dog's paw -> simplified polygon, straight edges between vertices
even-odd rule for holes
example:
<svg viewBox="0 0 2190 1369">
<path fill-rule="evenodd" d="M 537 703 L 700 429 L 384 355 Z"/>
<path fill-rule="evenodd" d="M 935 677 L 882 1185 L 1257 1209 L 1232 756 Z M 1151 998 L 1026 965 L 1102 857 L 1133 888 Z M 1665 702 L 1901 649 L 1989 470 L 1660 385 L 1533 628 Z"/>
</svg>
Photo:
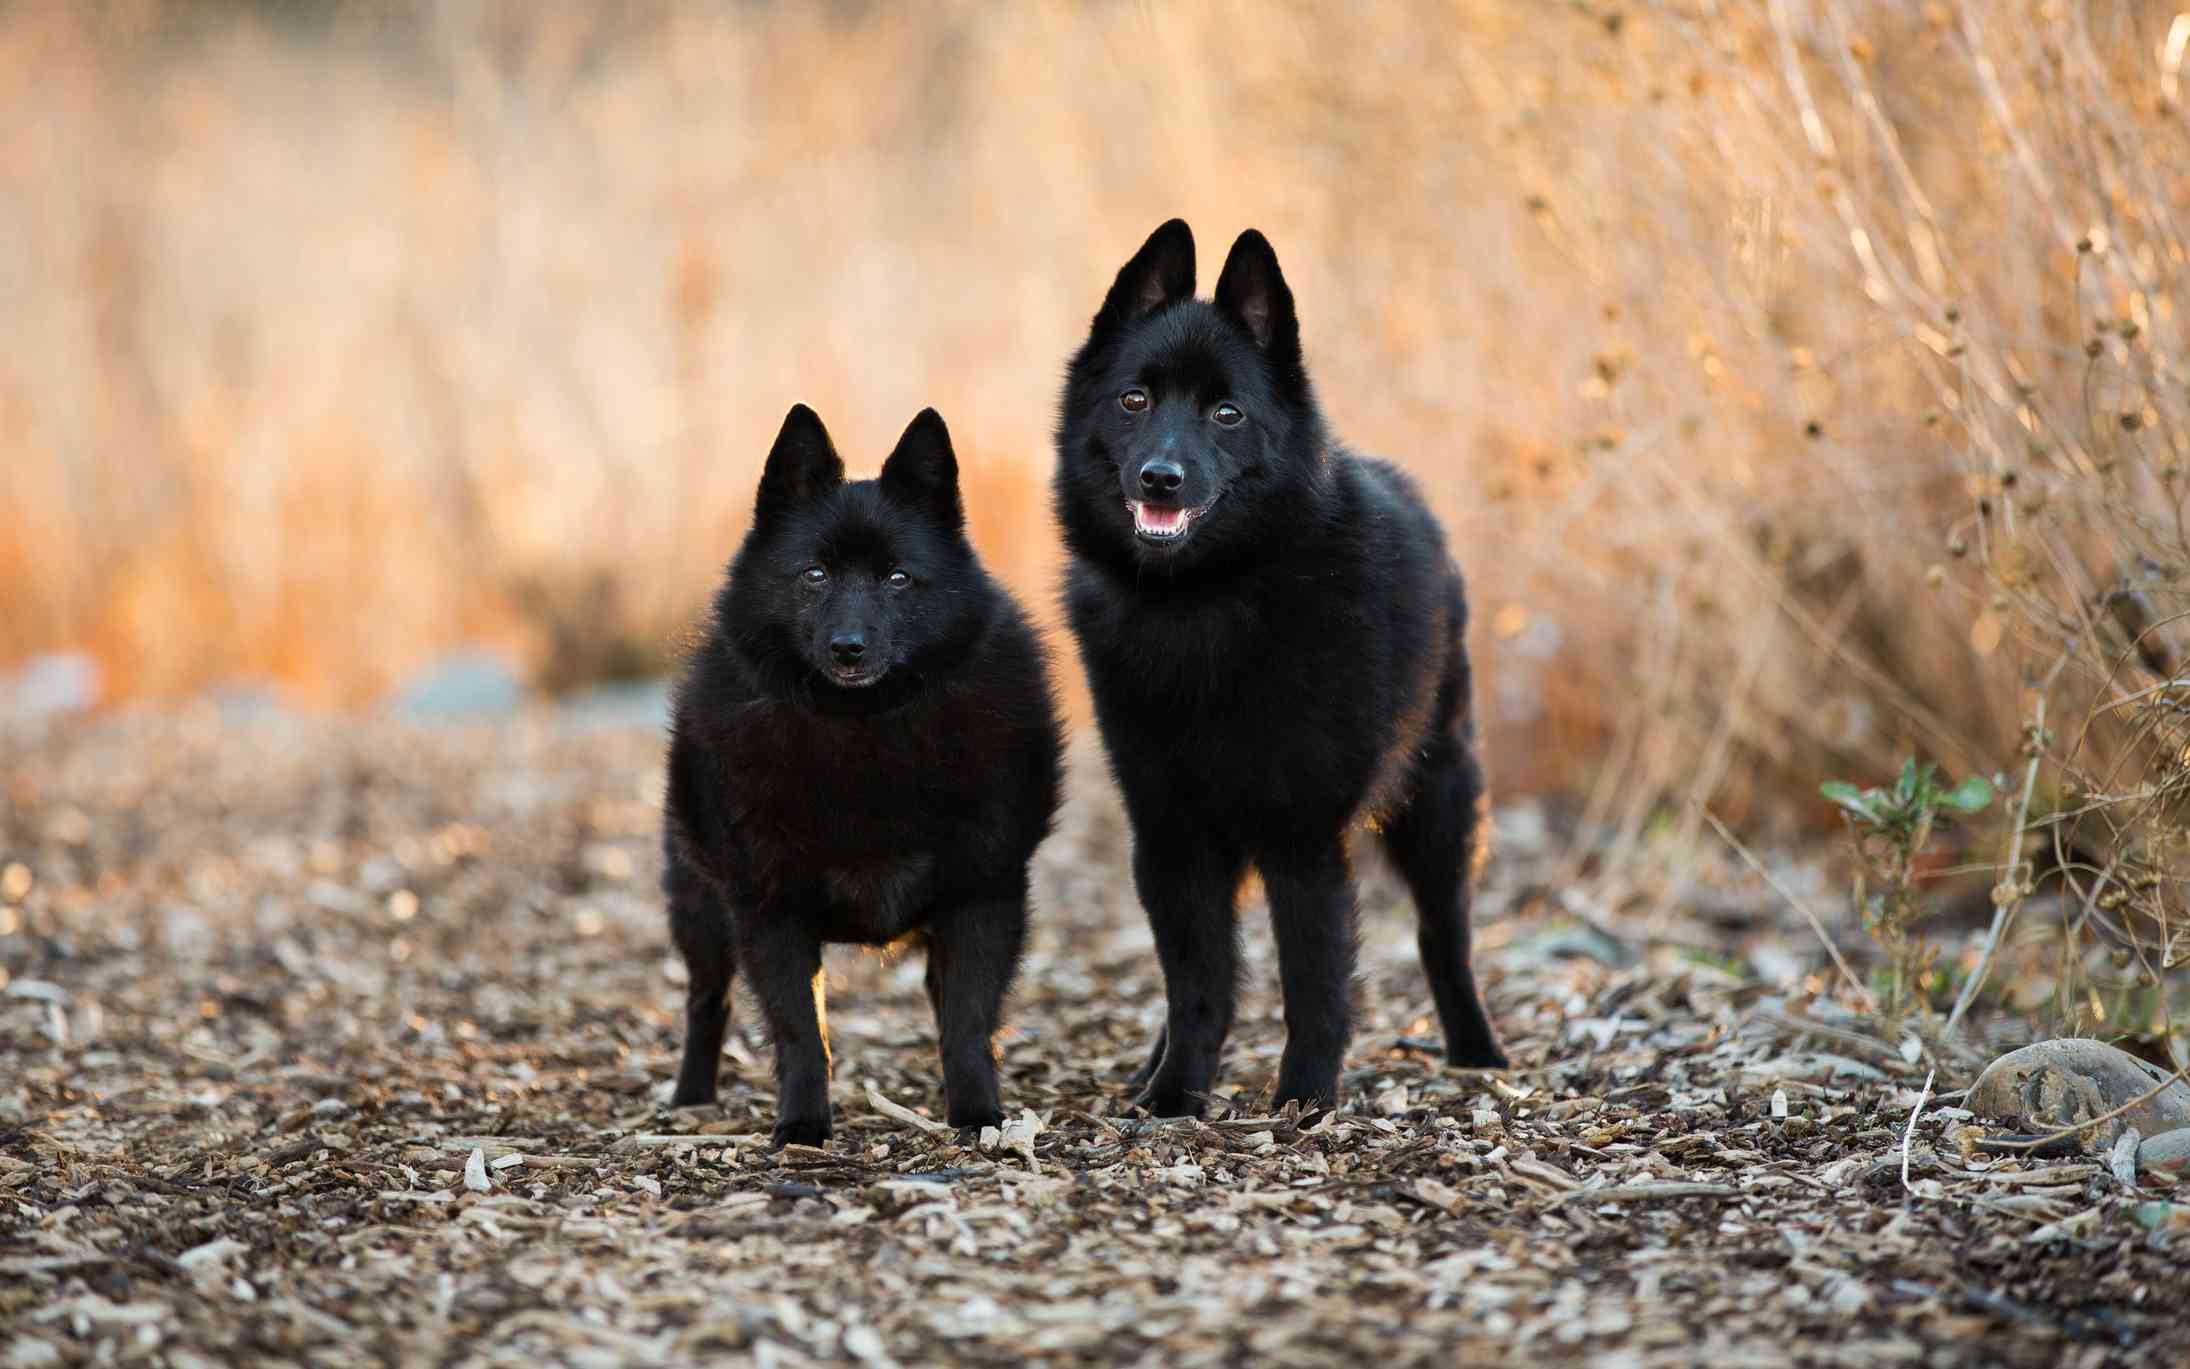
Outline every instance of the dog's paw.
<svg viewBox="0 0 2190 1369">
<path fill-rule="evenodd" d="M 1479 1042 L 1458 1043 L 1447 1048 L 1447 1063 L 1455 1068 L 1490 1070 L 1502 1070 L 1510 1067 L 1510 1059 L 1496 1041 L 1484 1040 Z"/>
<path fill-rule="evenodd" d="M 1204 1115 L 1206 1102 L 1200 1097 L 1181 1090 L 1151 1087 L 1140 1092 L 1133 1101 L 1133 1105 L 1156 1118 L 1198 1118 Z"/>
<path fill-rule="evenodd" d="M 821 1147 L 830 1139 L 832 1127 L 828 1115 L 817 1118 L 783 1118 L 778 1121 L 772 1133 L 772 1144 L 776 1149 L 791 1144 Z"/>
</svg>

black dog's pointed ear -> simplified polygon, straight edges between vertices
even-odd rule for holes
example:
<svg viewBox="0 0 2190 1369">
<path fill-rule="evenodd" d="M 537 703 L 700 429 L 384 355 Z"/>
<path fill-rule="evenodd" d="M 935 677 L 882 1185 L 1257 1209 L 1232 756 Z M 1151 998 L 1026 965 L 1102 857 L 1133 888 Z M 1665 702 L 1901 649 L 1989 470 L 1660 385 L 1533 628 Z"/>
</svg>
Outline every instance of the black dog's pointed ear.
<svg viewBox="0 0 2190 1369">
<path fill-rule="evenodd" d="M 759 484 L 755 513 L 756 520 L 807 502 L 843 484 L 844 467 L 819 416 L 803 403 L 792 406 L 769 454 Z"/>
<path fill-rule="evenodd" d="M 1169 303 L 1192 296 L 1195 284 L 1195 250 L 1191 230 L 1183 219 L 1173 218 L 1158 228 L 1120 271 L 1094 323 L 1096 334 L 1108 333 Z"/>
<path fill-rule="evenodd" d="M 884 494 L 894 501 L 926 509 L 952 530 L 963 528 L 964 515 L 960 496 L 958 467 L 947 425 L 934 408 L 925 408 L 912 420 L 883 466 L 879 481 Z"/>
<path fill-rule="evenodd" d="M 1216 288 L 1215 303 L 1220 312 L 1241 326 L 1269 357 L 1274 368 L 1286 376 L 1298 371 L 1300 358 L 1298 325 L 1293 298 L 1268 240 L 1258 230 L 1248 229 L 1236 240 L 1229 253 Z"/>
</svg>

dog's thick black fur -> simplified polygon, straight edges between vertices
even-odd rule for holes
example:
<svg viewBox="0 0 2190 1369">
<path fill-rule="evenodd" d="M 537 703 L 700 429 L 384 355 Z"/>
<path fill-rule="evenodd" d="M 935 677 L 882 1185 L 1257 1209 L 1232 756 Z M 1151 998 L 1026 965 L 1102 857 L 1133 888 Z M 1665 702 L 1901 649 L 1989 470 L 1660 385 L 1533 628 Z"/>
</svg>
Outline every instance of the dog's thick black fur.
<svg viewBox="0 0 2190 1369">
<path fill-rule="evenodd" d="M 1348 1031 L 1356 911 L 1346 834 L 1366 820 L 1380 835 L 1418 905 L 1420 950 L 1455 1065 L 1505 1066 L 1470 968 L 1469 900 L 1480 848 L 1485 786 L 1474 752 L 1462 582 L 1437 524 L 1411 480 L 1389 465 L 1348 454 L 1328 433 L 1305 372 L 1293 300 L 1268 241 L 1251 229 L 1234 243 L 1210 303 L 1194 299 L 1194 245 L 1188 226 L 1177 219 L 1159 228 L 1119 274 L 1069 372 L 1059 422 L 1055 501 L 1071 556 L 1065 596 L 1110 761 L 1123 792 L 1134 836 L 1134 879 L 1154 932 L 1168 995 L 1167 1026 L 1138 1078 L 1141 1105 L 1161 1116 L 1199 1114 L 1233 1018 L 1236 978 L 1235 898 L 1250 864 L 1262 875 L 1275 927 L 1287 1031 L 1275 1102 L 1334 1107 Z"/>
<path fill-rule="evenodd" d="M 774 1042 L 779 1095 L 775 1141 L 820 1144 L 830 1135 L 829 1052 L 819 975 L 824 942 L 886 944 L 917 935 L 927 942 L 927 986 L 938 1024 L 948 1120 L 963 1127 L 1001 1118 L 992 1040 L 1024 940 L 1029 860 L 1048 830 L 1058 801 L 1060 738 L 1041 645 L 1014 603 L 985 573 L 965 535 L 956 462 L 944 422 L 930 409 L 914 419 L 876 480 L 849 483 L 820 419 L 801 405 L 789 413 L 761 478 L 753 525 L 715 602 L 713 621 L 676 690 L 666 796 L 664 883 L 673 937 L 690 970 L 686 1044 L 673 1104 L 713 1102 L 733 974 L 743 969 Z"/>
</svg>

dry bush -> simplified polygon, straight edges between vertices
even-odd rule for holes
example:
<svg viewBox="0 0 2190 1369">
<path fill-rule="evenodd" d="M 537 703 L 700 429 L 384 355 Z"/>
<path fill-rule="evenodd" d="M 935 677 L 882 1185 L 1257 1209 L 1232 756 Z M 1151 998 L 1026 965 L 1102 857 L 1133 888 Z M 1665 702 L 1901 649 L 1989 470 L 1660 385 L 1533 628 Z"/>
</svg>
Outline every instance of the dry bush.
<svg viewBox="0 0 2190 1369">
<path fill-rule="evenodd" d="M 2183 897 L 2190 689 L 2182 683 L 2190 577 L 2184 509 L 2186 334 L 2178 311 L 2187 253 L 2179 219 L 2190 197 L 2180 78 L 2190 19 L 2160 5 L 1775 3 L 1767 7 L 1669 4 L 1654 12 L 1667 45 L 1686 54 L 1718 89 L 1725 167 L 1754 203 L 1785 205 L 1791 251 L 1822 248 L 1799 273 L 1805 291 L 1852 303 L 1892 376 L 1868 367 L 1859 405 L 1867 422 L 1902 420 L 1896 457 L 1915 477 L 1931 476 L 1937 534 L 1886 554 L 1939 561 L 1922 575 L 1895 573 L 1904 596 L 1933 596 L 1976 657 L 1998 661 L 1986 684 L 1996 697 L 2009 685 L 2021 719 L 2019 746 L 1971 735 L 1951 703 L 1921 728 L 1922 749 L 2000 766 L 2011 782 L 1992 924 L 1948 1019 L 1961 1017 L 2043 872 L 2060 875 L 2062 923 L 2025 940 L 2030 957 L 2054 962 L 2041 977 L 2067 1029 L 2173 1028 L 2162 984 L 2190 958 Z"/>
<path fill-rule="evenodd" d="M 481 639 L 517 652 L 549 684 L 664 659 L 741 527 L 759 452 L 789 401 L 813 401 L 868 467 L 920 404 L 941 406 L 965 448 L 978 540 L 1018 588 L 1047 605 L 1056 555 L 1046 511 L 1047 431 L 1059 367 L 1119 259 L 1164 215 L 1187 213 L 1213 259 L 1250 222 L 1272 233 L 1291 267 L 1327 401 L 1345 433 L 1424 476 L 1476 581 L 1489 734 L 1507 790 L 1577 793 L 1584 816 L 1632 850 L 1664 797 L 1714 794 L 1739 814 L 1753 783 L 1888 754 L 1901 739 L 1884 677 L 1825 678 L 1811 664 L 1839 639 L 1928 640 L 1890 600 L 1857 585 L 1865 521 L 1826 510 L 1851 488 L 1880 516 L 1917 519 L 1859 443 L 1804 444 L 1795 376 L 1741 355 L 1767 318 L 1768 243 L 1707 161 L 1697 110 L 1590 14 L 1485 0 L 1435 12 L 976 6 L 859 11 L 479 6 L 306 10 L 17 7 L 0 15 L 8 312 L 0 324 L 0 449 L 16 479 L 0 491 L 0 570 L 17 610 L 0 623 L 0 657 L 89 643 L 121 694 L 179 692 L 233 675 L 274 677 L 309 699 L 361 703 L 447 644 Z M 1953 696 L 1963 652 L 1937 651 L 1927 668 Z"/>
</svg>

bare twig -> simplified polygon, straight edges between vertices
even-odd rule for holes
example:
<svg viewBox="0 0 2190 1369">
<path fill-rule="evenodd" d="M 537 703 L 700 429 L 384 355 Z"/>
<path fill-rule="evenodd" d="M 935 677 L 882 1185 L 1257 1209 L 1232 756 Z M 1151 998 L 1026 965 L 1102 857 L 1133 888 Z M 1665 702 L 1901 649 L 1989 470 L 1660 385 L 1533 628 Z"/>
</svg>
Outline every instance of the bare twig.
<svg viewBox="0 0 2190 1369">
<path fill-rule="evenodd" d="M 2040 689 L 2034 706 L 2030 753 L 2014 819 L 2004 839 L 2003 863 L 2005 868 L 1996 887 L 1994 915 L 1977 966 L 1963 984 L 1941 1034 L 1950 1038 L 1990 973 L 1999 946 L 2022 900 L 2022 843 L 2037 773 L 2044 754 L 2044 733 L 2047 699 L 2046 693 L 2069 658 L 2065 654 L 2056 661 Z"/>
<path fill-rule="evenodd" d="M 1575 1189 L 1558 1194 L 1549 1201 L 1552 1207 L 1572 1201 L 1600 1203 L 1646 1202 L 1691 1197 L 1733 1197 L 1739 1194 L 1738 1188 L 1730 1185 L 1693 1182 L 1661 1182 L 1607 1187 L 1593 1190 Z"/>
<path fill-rule="evenodd" d="M 1906 1072 L 1912 1065 L 1892 1045 L 1860 1033 L 1822 1023 L 1771 1012 L 1758 1012 L 1755 1019 L 1790 1031 L 1834 1043 L 1849 1049 L 1863 1052 L 1887 1068 Z"/>
<path fill-rule="evenodd" d="M 1913 1193 L 1909 1181 L 1910 1149 L 1915 1129 L 1920 1118 L 1923 1107 L 1930 1095 L 1930 1090 L 1936 1074 L 1936 1070 L 1928 1072 L 1904 1132 L 1902 1140 L 1901 1181 L 1905 1192 Z"/>
<path fill-rule="evenodd" d="M 1704 818 L 1752 870 L 1806 919 L 1829 954 L 1843 979 L 1860 998 L 1871 1013 L 1877 1013 L 1880 1009 L 1876 999 L 1856 977 L 1827 932 L 1820 919 L 1797 897 L 1770 874 L 1742 842 L 1736 838 L 1714 813 L 1705 808 Z"/>
<path fill-rule="evenodd" d="M 947 1124 L 937 1122 L 883 1096 L 870 1080 L 865 1086 L 865 1095 L 870 1105 L 877 1111 L 895 1120 L 932 1134 L 948 1133 L 952 1130 Z"/>
</svg>

